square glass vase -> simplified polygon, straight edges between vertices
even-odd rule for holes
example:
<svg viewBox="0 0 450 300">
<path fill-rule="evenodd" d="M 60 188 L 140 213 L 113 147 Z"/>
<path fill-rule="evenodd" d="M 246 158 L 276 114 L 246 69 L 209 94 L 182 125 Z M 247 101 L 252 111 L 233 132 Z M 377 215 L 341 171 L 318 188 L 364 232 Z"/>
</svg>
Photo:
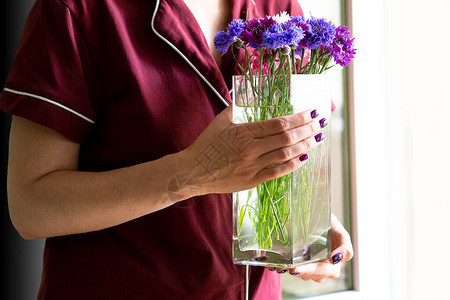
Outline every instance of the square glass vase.
<svg viewBox="0 0 450 300">
<path fill-rule="evenodd" d="M 330 228 L 330 186 L 329 125 L 322 130 L 326 138 L 320 145 L 308 152 L 309 159 L 302 167 L 282 177 L 271 180 L 251 189 L 233 193 L 233 260 L 235 264 L 259 266 L 291 268 L 304 264 L 327 259 L 330 253 L 330 242 L 328 236 Z M 329 77 L 325 74 L 296 74 L 284 76 L 255 76 L 245 75 L 233 76 L 233 123 L 240 123 L 260 121 L 292 114 L 316 108 L 320 117 L 330 120 L 331 108 L 331 91 Z"/>
</svg>

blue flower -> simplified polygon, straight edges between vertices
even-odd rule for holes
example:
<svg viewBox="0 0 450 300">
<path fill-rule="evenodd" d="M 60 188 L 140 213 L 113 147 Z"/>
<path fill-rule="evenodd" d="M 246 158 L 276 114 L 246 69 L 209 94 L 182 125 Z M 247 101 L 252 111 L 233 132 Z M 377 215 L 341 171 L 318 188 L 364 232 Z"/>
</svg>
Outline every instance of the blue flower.
<svg viewBox="0 0 450 300">
<path fill-rule="evenodd" d="M 283 39 L 284 44 L 297 47 L 299 43 L 304 37 L 305 36 L 304 32 L 301 28 L 289 23 L 290 24 L 282 25 L 285 27 L 285 31 Z"/>
<path fill-rule="evenodd" d="M 228 51 L 228 49 L 233 42 L 229 35 L 226 32 L 222 31 L 218 31 L 214 39 L 214 45 L 216 49 L 224 54 Z"/>
<path fill-rule="evenodd" d="M 269 49 L 276 49 L 281 47 L 282 45 L 281 41 L 281 37 L 283 33 L 283 29 L 282 28 L 279 24 L 276 24 L 264 32 L 262 36 L 262 46 L 263 46 Z"/>
<path fill-rule="evenodd" d="M 244 29 L 244 24 L 243 20 L 238 18 L 233 20 L 227 27 L 227 31 L 219 31 L 214 38 L 214 47 L 224 55 L 228 50 L 231 45 L 238 40 L 240 36 Z"/>
<path fill-rule="evenodd" d="M 333 23 L 324 19 L 318 19 L 313 17 L 307 21 L 311 25 L 308 29 L 308 33 L 307 37 L 306 46 L 311 49 L 315 49 L 321 46 L 329 46 L 333 40 L 336 34 L 336 28 Z"/>
<path fill-rule="evenodd" d="M 236 19 L 235 19 L 228 25 L 227 29 L 227 33 L 236 40 L 237 40 L 243 31 L 244 29 L 244 22 L 242 19 L 238 18 Z"/>
<path fill-rule="evenodd" d="M 306 18 L 302 15 L 298 16 L 291 16 L 291 22 L 297 25 L 301 24 L 306 23 Z"/>
<path fill-rule="evenodd" d="M 303 39 L 304 33 L 302 29 L 290 23 L 286 23 L 284 24 L 276 24 L 265 31 L 262 37 L 262 45 L 269 49 L 278 49 L 284 46 L 292 46 L 297 47 L 299 42 Z"/>
</svg>

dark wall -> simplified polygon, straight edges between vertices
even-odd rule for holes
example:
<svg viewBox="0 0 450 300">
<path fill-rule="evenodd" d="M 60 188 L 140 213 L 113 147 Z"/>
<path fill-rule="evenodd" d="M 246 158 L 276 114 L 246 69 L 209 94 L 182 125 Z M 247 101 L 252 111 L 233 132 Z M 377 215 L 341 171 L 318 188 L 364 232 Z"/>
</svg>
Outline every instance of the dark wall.
<svg viewBox="0 0 450 300">
<path fill-rule="evenodd" d="M 6 189 L 7 163 L 10 116 L 0 112 L 0 199 L 2 234 L 2 248 L 3 252 L 1 268 L 2 272 L 2 277 L 1 299 L 8 299 L 21 300 L 36 299 L 38 288 L 39 288 L 42 265 L 42 256 L 43 240 L 30 241 L 26 241 L 21 238 L 12 225 L 9 216 L 8 211 Z M 8 73 L 11 66 L 21 33 L 28 13 L 35 0 L 1 0 L 0 16 L 1 60 L 1 90 L 3 87 Z"/>
</svg>

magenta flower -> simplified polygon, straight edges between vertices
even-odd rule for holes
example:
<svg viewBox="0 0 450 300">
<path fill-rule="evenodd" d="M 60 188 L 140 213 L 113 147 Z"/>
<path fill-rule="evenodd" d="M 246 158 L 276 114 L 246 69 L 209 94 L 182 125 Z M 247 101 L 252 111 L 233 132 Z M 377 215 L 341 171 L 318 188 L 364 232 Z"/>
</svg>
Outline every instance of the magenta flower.
<svg viewBox="0 0 450 300">
<path fill-rule="evenodd" d="M 271 55 L 267 49 L 263 49 L 263 53 L 262 55 L 263 57 L 261 59 L 261 54 L 259 50 L 254 50 L 251 55 L 250 58 L 250 65 L 252 70 L 254 74 L 265 75 L 269 74 L 270 63 L 269 65 Z M 259 74 L 259 71 L 263 72 L 261 73 L 263 74 Z M 262 65 L 260 66 L 261 61 L 262 61 Z"/>
<path fill-rule="evenodd" d="M 241 38 L 243 42 L 253 48 L 259 48 L 262 44 L 263 33 L 274 25 L 278 23 L 270 16 L 266 16 L 265 18 L 252 19 L 244 23 L 244 29 L 241 35 Z"/>
<path fill-rule="evenodd" d="M 344 26 L 339 26 L 336 30 L 336 34 L 335 38 L 332 42 L 327 48 L 330 54 L 329 55 L 333 57 L 336 63 L 342 66 L 347 66 L 354 57 L 356 50 L 354 47 L 354 38 L 351 37 L 350 32 L 348 28 Z"/>
</svg>

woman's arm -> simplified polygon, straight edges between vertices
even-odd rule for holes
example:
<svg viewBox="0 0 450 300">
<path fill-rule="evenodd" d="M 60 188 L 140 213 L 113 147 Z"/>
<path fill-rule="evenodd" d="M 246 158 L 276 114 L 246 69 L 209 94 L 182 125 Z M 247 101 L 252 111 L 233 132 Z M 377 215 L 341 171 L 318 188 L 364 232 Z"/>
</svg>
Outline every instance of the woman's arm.
<svg viewBox="0 0 450 300">
<path fill-rule="evenodd" d="M 24 238 L 30 239 L 86 232 L 113 226 L 163 208 L 174 203 L 167 196 L 167 180 L 176 173 L 175 167 L 180 155 L 170 155 L 158 160 L 130 167 L 104 172 L 77 172 L 79 145 L 67 139 L 55 131 L 21 118 L 13 117 L 11 129 L 8 175 L 8 197 L 11 219 L 16 228 Z"/>
<path fill-rule="evenodd" d="M 321 142 L 314 137 L 321 129 L 318 118 L 313 119 L 310 111 L 277 119 L 248 124 L 235 125 L 231 121 L 231 109 L 227 108 L 219 115 L 213 121 L 190 147 L 185 150 L 153 161 L 115 170 L 103 172 L 77 172 L 79 145 L 50 129 L 18 117 L 13 118 L 10 141 L 10 155 L 8 175 L 8 197 L 10 213 L 13 224 L 24 238 L 32 239 L 87 232 L 111 227 L 159 210 L 193 196 L 211 193 L 227 193 L 252 187 L 270 179 L 281 176 L 298 168 L 305 162 L 298 158 Z"/>
</svg>

